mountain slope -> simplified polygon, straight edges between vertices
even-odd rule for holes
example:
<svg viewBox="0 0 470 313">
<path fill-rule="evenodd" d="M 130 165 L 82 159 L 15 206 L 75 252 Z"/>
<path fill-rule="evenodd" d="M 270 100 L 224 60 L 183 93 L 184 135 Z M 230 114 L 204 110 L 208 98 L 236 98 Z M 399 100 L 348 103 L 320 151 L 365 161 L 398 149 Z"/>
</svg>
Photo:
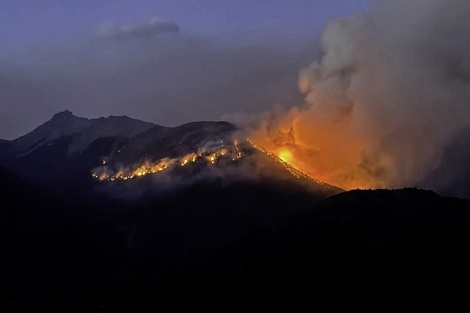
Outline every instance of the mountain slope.
<svg viewBox="0 0 470 313">
<path fill-rule="evenodd" d="M 75 116 L 72 112 L 66 110 L 56 114 L 48 121 L 27 134 L 11 141 L 5 141 L 9 146 L 7 151 L 2 154 L 9 153 L 11 157 L 22 157 L 31 153 L 40 147 L 62 138 L 72 136 L 73 138 L 70 148 L 70 152 L 79 152 L 85 149 L 93 140 L 103 137 L 115 136 L 132 137 L 139 133 L 147 130 L 156 125 L 150 123 L 144 122 L 126 117 L 119 117 L 111 116 L 107 118 L 89 119 Z"/>
<path fill-rule="evenodd" d="M 31 153 L 37 147 L 48 143 L 58 138 L 72 135 L 93 125 L 93 120 L 74 116 L 71 111 L 64 111 L 54 115 L 49 121 L 43 124 L 27 134 L 11 141 L 11 146 L 12 152 L 19 156 Z"/>
<path fill-rule="evenodd" d="M 0 169 L 0 190 L 6 205 L 0 206 L 0 240 L 5 254 L 2 259 L 2 280 L 0 284 L 0 309 L 6 306 L 11 308 L 18 304 L 23 308 L 34 311 L 45 305 L 49 310 L 81 311 L 86 304 L 76 300 L 96 296 L 88 292 L 96 289 L 97 296 L 106 298 L 109 294 L 135 283 L 134 277 L 144 274 L 149 277 L 159 277 L 164 283 L 179 264 L 198 251 L 218 249 L 249 234 L 254 230 L 303 208 L 314 205 L 322 198 L 304 189 L 256 182 L 239 182 L 224 186 L 218 181 L 201 181 L 158 198 L 148 198 L 133 202 L 119 201 L 101 197 L 67 197 L 39 189 Z"/>
<path fill-rule="evenodd" d="M 207 143 L 217 141 L 224 140 L 229 141 L 233 140 L 231 137 L 237 128 L 233 125 L 226 122 L 193 122 L 174 127 L 168 127 L 156 126 L 149 130 L 132 137 L 127 145 L 122 146 L 119 153 L 114 153 L 114 161 L 117 163 L 135 163 L 146 158 L 156 160 L 167 157 L 176 157 L 196 151 Z"/>
<path fill-rule="evenodd" d="M 69 110 L 56 114 L 48 121 L 29 133 L 17 139 L 0 143 L 0 163 L 11 171 L 36 184 L 45 186 L 49 185 L 53 188 L 68 188 L 73 185 L 86 183 L 91 168 L 100 163 L 102 155 L 93 155 L 87 152 L 86 156 L 82 156 L 83 152 L 97 139 L 111 137 L 114 145 L 126 139 L 155 126 L 154 124 L 128 118 L 111 116 L 107 118 L 89 119 L 74 116 Z"/>
<path fill-rule="evenodd" d="M 132 119 L 126 116 L 111 116 L 107 118 L 101 118 L 94 120 L 93 125 L 79 132 L 74 136 L 69 148 L 69 153 L 80 152 L 84 151 L 93 141 L 99 138 L 114 137 L 124 137 L 131 138 L 156 126 L 155 124 Z"/>
<path fill-rule="evenodd" d="M 263 229 L 259 229 L 243 239 L 212 253 L 197 255 L 181 268 L 182 273 L 174 276 L 171 284 L 154 294 L 163 293 L 160 299 L 169 299 L 170 303 L 179 298 L 191 299 L 193 304 L 205 307 L 212 299 L 216 299 L 213 308 L 241 309 L 248 304 L 251 308 L 280 311 L 335 311 L 344 310 L 362 312 L 433 309 L 457 309 L 468 308 L 465 294 L 461 287 L 470 277 L 469 258 L 466 248 L 470 239 L 470 201 L 441 197 L 432 192 L 410 189 L 403 190 L 353 191 L 340 194 L 327 199 L 312 207 L 298 210 Z M 129 292 L 130 299 L 149 300 L 137 293 Z M 129 299 L 122 298 L 122 302 L 130 305 Z"/>
<path fill-rule="evenodd" d="M 6 253 L 3 259 L 0 308 L 16 308 L 33 312 L 40 308 L 60 312 L 96 311 L 100 310 L 126 312 L 135 310 L 200 308 L 229 311 L 245 307 L 286 311 L 334 311 L 341 309 L 356 311 L 394 311 L 405 306 L 416 310 L 439 307 L 435 300 L 445 299 L 444 289 L 457 295 L 459 286 L 469 278 L 467 247 L 470 237 L 470 201 L 441 197 L 432 192 L 410 189 L 391 191 L 354 191 L 340 194 L 319 202 L 311 194 L 295 189 L 290 190 L 257 184 L 236 184 L 226 187 L 210 183 L 196 185 L 156 201 L 95 206 L 50 196 L 0 172 L 1 189 L 7 187 L 9 204 L 0 208 L 2 244 Z M 452 302 L 445 301 L 443 309 L 466 305 L 455 297 Z M 417 290 L 426 295 L 425 300 L 419 297 Z"/>
<path fill-rule="evenodd" d="M 166 127 L 131 119 L 127 117 L 113 117 L 93 119 L 86 119 L 74 116 L 70 111 L 55 114 L 53 118 L 25 136 L 5 143 L 0 146 L 0 163 L 16 174 L 34 184 L 56 191 L 72 194 L 90 195 L 96 193 L 96 189 L 105 191 L 108 196 L 144 195 L 152 197 L 172 189 L 203 181 L 216 181 L 223 185 L 244 181 L 275 185 L 283 185 L 287 188 L 298 188 L 312 192 L 323 198 L 342 191 L 338 188 L 296 175 L 284 164 L 257 151 L 247 139 L 236 139 L 236 126 L 226 122 L 194 122 L 174 127 Z M 92 173 L 97 177 L 111 178 L 136 176 L 144 166 L 146 175 L 154 170 L 155 174 L 138 182 L 100 183 L 92 178 Z M 162 161 L 164 166 L 157 166 Z"/>
</svg>

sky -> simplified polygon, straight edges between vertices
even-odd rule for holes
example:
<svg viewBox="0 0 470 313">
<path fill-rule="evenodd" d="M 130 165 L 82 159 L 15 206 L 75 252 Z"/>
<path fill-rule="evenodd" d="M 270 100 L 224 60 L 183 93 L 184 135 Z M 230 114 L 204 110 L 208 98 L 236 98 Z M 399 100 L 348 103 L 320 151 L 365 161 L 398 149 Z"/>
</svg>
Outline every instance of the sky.
<svg viewBox="0 0 470 313">
<path fill-rule="evenodd" d="M 0 6 L 0 138 L 11 139 L 24 134 L 48 119 L 54 113 L 67 109 L 86 117 L 125 115 L 169 126 L 195 120 L 219 119 L 227 114 L 240 112 L 257 113 L 275 106 L 301 99 L 297 86 L 297 77 L 300 70 L 310 62 L 317 51 L 318 38 L 326 22 L 330 19 L 368 11 L 368 0 L 144 0 L 1 0 Z"/>
</svg>

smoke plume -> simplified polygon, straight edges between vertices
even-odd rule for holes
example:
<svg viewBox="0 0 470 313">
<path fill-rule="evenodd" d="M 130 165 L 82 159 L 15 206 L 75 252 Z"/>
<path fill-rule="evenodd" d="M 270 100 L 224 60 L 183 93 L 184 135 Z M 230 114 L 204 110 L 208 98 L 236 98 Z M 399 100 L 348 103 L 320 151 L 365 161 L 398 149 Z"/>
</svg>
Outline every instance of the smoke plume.
<svg viewBox="0 0 470 313">
<path fill-rule="evenodd" d="M 304 105 L 285 111 L 272 113 L 251 136 L 256 142 L 277 153 L 287 150 L 292 154 L 292 164 L 306 171 L 317 178 L 344 188 L 376 188 L 380 187 L 429 186 L 429 182 L 423 182 L 429 173 L 438 169 L 449 146 L 461 132 L 470 126 L 470 38 L 468 34 L 470 27 L 470 2 L 463 0 L 398 0 L 378 2 L 369 13 L 331 21 L 326 25 L 321 39 L 322 55 L 300 73 L 299 88 L 306 96 Z"/>
</svg>

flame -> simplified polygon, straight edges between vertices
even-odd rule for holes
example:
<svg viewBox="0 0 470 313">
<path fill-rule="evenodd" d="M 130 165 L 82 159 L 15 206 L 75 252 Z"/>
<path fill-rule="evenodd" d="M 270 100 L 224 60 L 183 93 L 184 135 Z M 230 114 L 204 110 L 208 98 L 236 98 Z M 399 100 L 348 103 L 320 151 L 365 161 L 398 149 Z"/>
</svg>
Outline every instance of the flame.
<svg viewBox="0 0 470 313">
<path fill-rule="evenodd" d="M 185 167 L 195 163 L 204 163 L 209 165 L 213 165 L 217 163 L 222 159 L 236 161 L 240 159 L 244 156 L 239 146 L 239 141 L 235 140 L 232 144 L 228 146 L 221 142 L 219 146 L 213 147 L 210 149 L 204 149 L 176 158 L 163 158 L 156 162 L 146 162 L 132 166 L 128 168 L 115 171 L 107 165 L 102 166 L 94 169 L 92 173 L 92 178 L 101 182 L 106 182 L 124 181 L 143 177 L 152 174 L 158 174 L 176 166 Z M 292 175 L 297 178 L 306 178 L 322 185 L 324 183 L 314 179 L 309 175 L 293 165 L 294 155 L 290 150 L 286 149 L 281 150 L 277 153 L 273 153 L 254 143 L 251 139 L 247 138 L 246 142 L 254 149 L 274 159 L 274 161 L 280 164 Z"/>
<path fill-rule="evenodd" d="M 273 129 L 261 128 L 253 131 L 250 135 L 254 143 L 296 169 L 320 181 L 337 186 L 346 190 L 357 189 L 378 188 L 383 187 L 380 175 L 381 167 L 374 168 L 365 162 L 369 136 L 354 136 L 353 131 L 342 133 L 338 132 L 328 125 L 320 122 L 314 126 L 304 121 L 299 122 L 300 117 L 296 113 L 293 117 L 288 114 L 280 120 L 288 125 L 274 125 Z M 376 156 L 382 166 L 387 160 L 384 155 Z M 379 164 L 378 160 L 373 162 Z"/>
<path fill-rule="evenodd" d="M 280 157 L 279 154 L 273 153 L 260 146 L 256 144 L 249 138 L 248 137 L 247 141 L 253 148 L 266 155 L 269 157 L 273 158 L 275 162 L 280 163 L 290 174 L 299 179 L 304 178 L 312 181 L 318 184 L 322 185 L 326 184 L 324 182 L 319 180 L 315 179 L 307 173 L 301 170 L 288 162 L 287 162 Z M 288 152 L 288 154 L 292 156 L 291 152 L 287 150 L 282 150 Z"/>
<path fill-rule="evenodd" d="M 278 157 L 283 161 L 286 163 L 291 163 L 293 158 L 293 157 L 292 153 L 288 150 L 283 150 L 279 152 Z"/>
<path fill-rule="evenodd" d="M 124 169 L 118 170 L 116 171 L 106 165 L 107 163 L 103 162 L 103 166 L 96 168 L 92 171 L 92 178 L 101 182 L 108 181 L 125 180 L 143 177 L 151 174 L 155 174 L 163 172 L 168 169 L 173 168 L 178 165 L 184 167 L 190 164 L 202 162 L 213 165 L 217 163 L 222 158 L 231 159 L 234 161 L 243 157 L 243 155 L 236 140 L 229 148 L 221 140 L 220 144 L 209 149 L 203 148 L 196 152 L 190 153 L 181 157 L 173 158 L 165 158 L 155 162 L 146 162 Z"/>
</svg>

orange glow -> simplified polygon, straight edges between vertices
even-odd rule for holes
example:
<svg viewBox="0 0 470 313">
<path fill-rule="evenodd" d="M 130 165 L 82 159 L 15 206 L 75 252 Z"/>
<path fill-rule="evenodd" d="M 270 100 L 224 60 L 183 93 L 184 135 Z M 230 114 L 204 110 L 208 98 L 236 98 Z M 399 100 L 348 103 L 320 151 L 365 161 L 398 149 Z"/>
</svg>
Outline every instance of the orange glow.
<svg viewBox="0 0 470 313">
<path fill-rule="evenodd" d="M 92 172 L 92 176 L 94 179 L 102 182 L 107 181 L 125 180 L 142 177 L 151 174 L 156 174 L 172 168 L 178 165 L 184 167 L 190 164 L 205 160 L 207 164 L 215 165 L 221 158 L 231 159 L 234 161 L 242 157 L 242 153 L 238 146 L 238 142 L 234 142 L 232 146 L 228 148 L 225 146 L 223 141 L 221 141 L 220 146 L 209 149 L 204 148 L 196 152 L 188 154 L 184 156 L 171 159 L 169 158 L 165 158 L 153 163 L 151 162 L 146 162 L 143 164 L 138 164 L 126 169 L 123 169 L 116 171 L 110 168 L 103 161 L 103 166 L 97 168 Z"/>
<path fill-rule="evenodd" d="M 310 120 L 305 119 L 301 114 L 295 112 L 292 116 L 288 114 L 280 118 L 279 125 L 268 125 L 254 131 L 249 135 L 255 143 L 284 162 L 317 180 L 348 190 L 353 189 L 378 188 L 386 186 L 384 182 L 387 177 L 381 177 L 381 168 L 388 167 L 387 160 L 384 156 L 367 155 L 368 145 L 372 142 L 368 134 L 359 133 L 360 130 L 350 129 L 346 132 L 339 132 L 332 126 L 322 121 L 312 124 Z M 379 165 L 375 168 L 364 162 L 365 155 Z"/>
<path fill-rule="evenodd" d="M 292 153 L 288 150 L 283 150 L 279 152 L 278 157 L 283 161 L 287 163 L 291 163 L 293 158 L 293 157 Z"/>
<path fill-rule="evenodd" d="M 266 155 L 269 157 L 273 158 L 275 162 L 279 163 L 292 175 L 297 178 L 302 178 L 310 180 L 318 184 L 324 185 L 323 184 L 325 183 L 323 182 L 313 178 L 307 173 L 295 167 L 287 162 L 283 160 L 277 155 L 273 153 L 270 152 L 264 148 L 255 144 L 252 140 L 248 138 L 247 142 L 252 145 L 253 148 Z M 289 152 L 291 156 L 293 155 Z"/>
</svg>

